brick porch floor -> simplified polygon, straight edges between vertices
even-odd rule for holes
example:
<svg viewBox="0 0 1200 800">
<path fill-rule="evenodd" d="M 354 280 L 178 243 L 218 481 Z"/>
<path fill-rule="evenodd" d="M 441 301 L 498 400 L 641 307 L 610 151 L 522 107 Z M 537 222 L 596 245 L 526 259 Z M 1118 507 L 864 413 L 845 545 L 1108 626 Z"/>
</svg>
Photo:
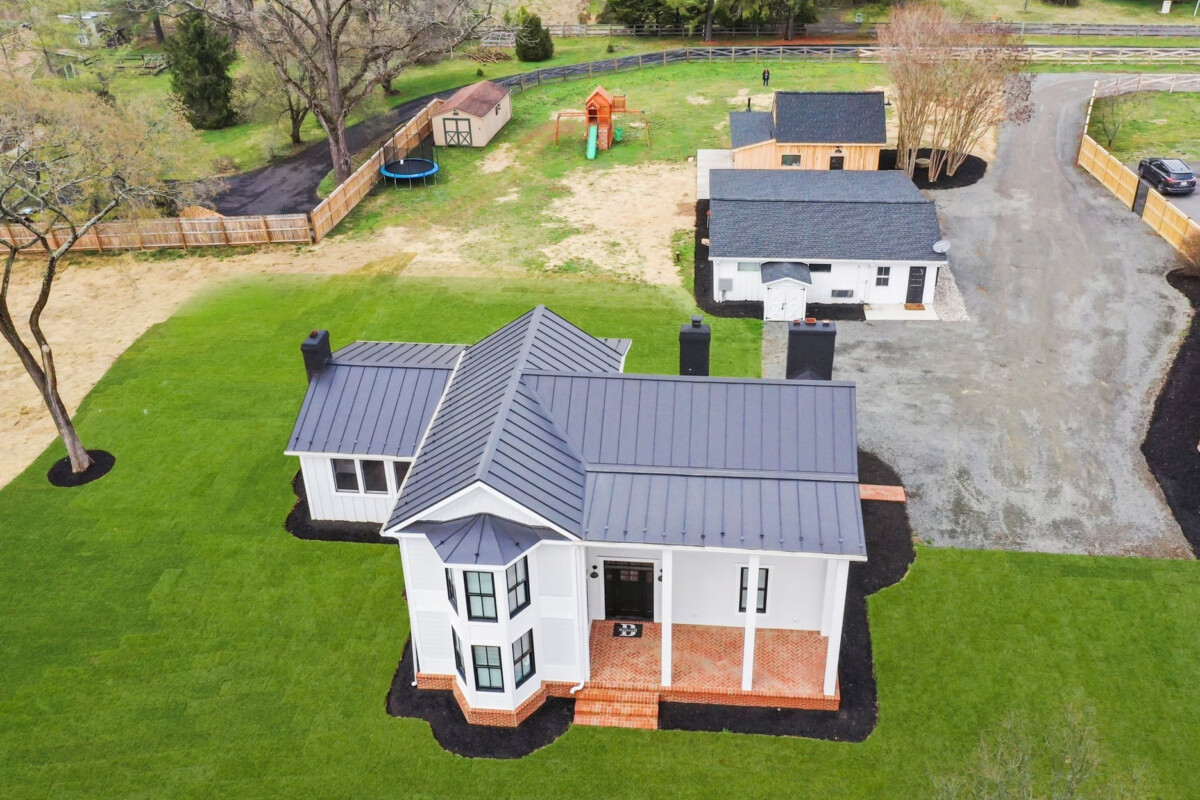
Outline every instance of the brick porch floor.
<svg viewBox="0 0 1200 800">
<path fill-rule="evenodd" d="M 644 623 L 642 638 L 614 638 L 612 621 L 593 621 L 591 629 L 591 679 L 588 686 L 657 691 L 663 700 L 750 705 L 782 705 L 805 708 L 837 709 L 839 698 L 822 695 L 827 639 L 814 631 L 757 629 L 755 643 L 755 665 L 751 692 L 741 691 L 743 640 L 744 632 L 742 628 L 677 624 L 673 625 L 672 687 L 661 687 L 661 624 Z"/>
</svg>

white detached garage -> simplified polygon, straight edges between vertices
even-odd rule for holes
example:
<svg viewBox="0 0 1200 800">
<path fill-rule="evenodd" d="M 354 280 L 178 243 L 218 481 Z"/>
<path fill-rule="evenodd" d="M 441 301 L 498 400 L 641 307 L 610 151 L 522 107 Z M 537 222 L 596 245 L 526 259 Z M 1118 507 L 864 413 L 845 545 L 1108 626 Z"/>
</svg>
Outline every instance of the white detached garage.
<svg viewBox="0 0 1200 800">
<path fill-rule="evenodd" d="M 715 301 L 763 301 L 765 320 L 803 319 L 810 304 L 931 305 L 938 274 L 947 259 L 935 207 L 903 173 L 890 171 L 713 170 L 710 175 L 709 256 L 713 263 L 713 291 Z"/>
</svg>

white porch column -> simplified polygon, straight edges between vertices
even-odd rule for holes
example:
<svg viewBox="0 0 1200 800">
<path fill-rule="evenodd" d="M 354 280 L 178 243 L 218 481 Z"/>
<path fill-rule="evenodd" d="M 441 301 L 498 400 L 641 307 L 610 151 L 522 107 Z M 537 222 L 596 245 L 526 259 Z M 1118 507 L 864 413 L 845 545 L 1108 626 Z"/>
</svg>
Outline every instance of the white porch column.
<svg viewBox="0 0 1200 800">
<path fill-rule="evenodd" d="M 673 649 L 672 624 L 673 620 L 673 550 L 667 549 L 662 552 L 662 576 L 661 647 L 661 685 L 670 687 L 672 683 Z"/>
<path fill-rule="evenodd" d="M 589 589 L 587 553 L 583 544 L 579 543 L 573 546 L 573 562 L 575 566 L 576 582 L 576 610 L 579 615 L 577 633 L 579 640 L 577 649 L 579 661 L 577 674 L 581 685 L 590 679 L 590 634 L 591 626 L 588 593 Z"/>
<path fill-rule="evenodd" d="M 846 596 L 849 562 L 844 559 L 834 561 L 831 571 L 832 575 L 827 577 L 827 604 L 829 600 L 829 583 L 833 583 L 832 602 L 829 610 L 829 618 L 826 665 L 824 679 L 824 695 L 831 696 L 835 693 Z"/>
<path fill-rule="evenodd" d="M 742 685 L 742 691 L 750 691 L 753 683 L 755 640 L 757 613 L 757 593 L 758 575 L 760 567 L 760 557 L 757 553 L 750 557 L 748 566 L 743 658 Z"/>
</svg>

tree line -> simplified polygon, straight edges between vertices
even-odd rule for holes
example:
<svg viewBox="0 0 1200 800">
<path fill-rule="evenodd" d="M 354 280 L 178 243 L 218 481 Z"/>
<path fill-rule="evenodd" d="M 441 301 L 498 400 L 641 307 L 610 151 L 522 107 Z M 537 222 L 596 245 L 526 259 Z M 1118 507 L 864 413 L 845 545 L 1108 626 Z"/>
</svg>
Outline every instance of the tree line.
<svg viewBox="0 0 1200 800">
<path fill-rule="evenodd" d="M 598 18 L 599 22 L 638 26 L 703 27 L 703 39 L 712 40 L 714 27 L 742 27 L 760 25 L 778 25 L 785 41 L 794 38 L 798 25 L 816 22 L 818 18 L 815 0 L 608 0 Z"/>
</svg>

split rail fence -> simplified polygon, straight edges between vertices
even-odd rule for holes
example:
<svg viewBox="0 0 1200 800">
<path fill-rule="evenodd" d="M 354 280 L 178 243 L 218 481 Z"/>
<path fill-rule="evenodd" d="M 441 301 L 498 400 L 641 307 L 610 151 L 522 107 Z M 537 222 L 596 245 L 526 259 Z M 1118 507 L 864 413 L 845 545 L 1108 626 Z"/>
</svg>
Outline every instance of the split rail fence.
<svg viewBox="0 0 1200 800">
<path fill-rule="evenodd" d="M 1200 92 L 1200 75 L 1140 75 L 1096 81 L 1085 120 L 1078 160 L 1079 165 L 1092 175 L 1130 209 L 1136 209 L 1140 185 L 1140 177 L 1087 134 L 1087 130 L 1096 98 L 1140 91 Z M 1177 250 L 1193 260 L 1200 256 L 1200 225 L 1159 193 L 1149 188 L 1141 212 L 1142 220 Z"/>
<path fill-rule="evenodd" d="M 972 28 L 982 28 L 1022 36 L 1127 36 L 1150 37 L 1200 37 L 1200 24 L 1098 24 L 1076 23 L 1022 23 L 993 22 L 989 23 L 967 23 Z M 554 24 L 546 26 L 554 37 L 616 37 L 697 38 L 703 35 L 703 25 Z M 854 35 L 874 37 L 887 23 L 851 23 L 819 23 L 796 26 L 796 36 L 847 36 Z M 751 26 L 714 27 L 712 35 L 722 37 L 782 37 L 785 28 L 777 23 Z"/>
</svg>

